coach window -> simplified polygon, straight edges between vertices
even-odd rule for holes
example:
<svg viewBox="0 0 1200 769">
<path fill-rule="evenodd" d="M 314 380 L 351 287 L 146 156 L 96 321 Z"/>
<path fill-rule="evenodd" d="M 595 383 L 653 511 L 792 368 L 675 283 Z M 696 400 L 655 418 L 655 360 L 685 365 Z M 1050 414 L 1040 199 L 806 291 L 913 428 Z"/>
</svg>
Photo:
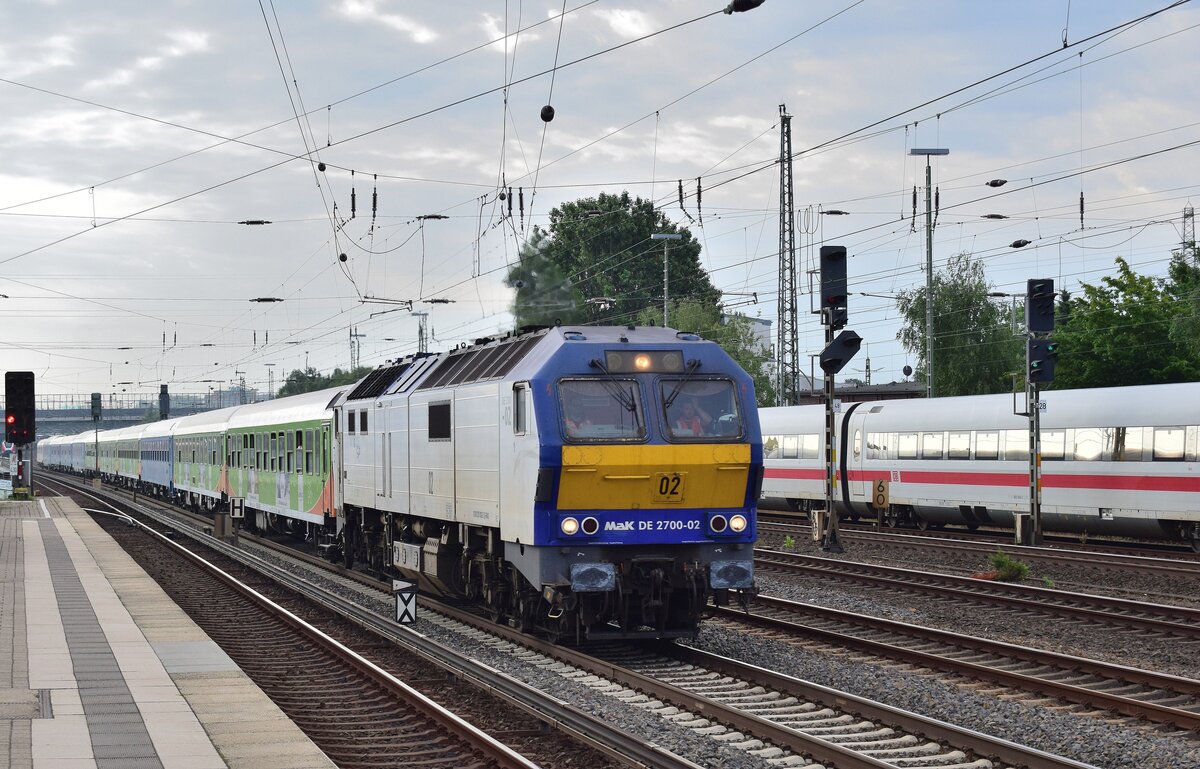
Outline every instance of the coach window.
<svg viewBox="0 0 1200 769">
<path fill-rule="evenodd" d="M 791 435 L 784 435 L 782 442 L 782 458 L 787 459 L 795 459 L 799 457 L 799 436 Z"/>
<path fill-rule="evenodd" d="M 1184 445 L 1185 431 L 1183 427 L 1155 427 L 1154 432 L 1153 461 L 1184 461 Z"/>
<path fill-rule="evenodd" d="M 368 435 L 368 413 L 366 409 L 363 409 L 360 413 L 360 434 L 364 435 Z"/>
<path fill-rule="evenodd" d="M 304 464 L 304 435 L 302 430 L 294 430 L 295 454 L 295 471 L 298 475 L 303 472 Z"/>
<path fill-rule="evenodd" d="M 315 454 L 314 437 L 314 431 L 311 429 L 305 429 L 305 472 L 311 475 L 314 473 L 314 458 Z"/>
<path fill-rule="evenodd" d="M 1042 459 L 1046 461 L 1060 461 L 1065 459 L 1067 455 L 1065 450 L 1066 440 L 1066 430 L 1044 430 L 1040 432 L 1041 442 L 1041 449 Z"/>
<path fill-rule="evenodd" d="M 1104 450 L 1106 445 L 1111 444 L 1111 429 L 1091 428 L 1075 428 L 1074 433 L 1074 445 L 1073 456 L 1076 461 L 1101 461 L 1108 452 Z"/>
<path fill-rule="evenodd" d="M 779 436 L 764 436 L 763 448 L 764 452 L 764 459 L 775 459 L 779 457 L 780 449 L 780 443 Z"/>
<path fill-rule="evenodd" d="M 900 433 L 898 436 L 898 459 L 917 459 L 918 438 L 917 433 Z"/>
<path fill-rule="evenodd" d="M 984 431 L 976 432 L 976 447 L 975 458 L 978 460 L 994 460 L 999 458 L 998 450 L 999 436 L 997 432 Z"/>
<path fill-rule="evenodd" d="M 286 459 L 286 472 L 290 473 L 294 471 L 294 467 L 295 435 L 292 431 L 286 431 L 286 448 L 284 448 Z"/>
<path fill-rule="evenodd" d="M 1012 461 L 1021 460 L 1027 460 L 1029 456 L 1029 439 L 1028 430 L 1006 430 L 1004 433 L 1004 459 Z"/>
<path fill-rule="evenodd" d="M 347 434 L 354 434 L 356 426 L 356 412 L 349 410 L 346 412 L 347 418 Z"/>
<path fill-rule="evenodd" d="M 948 435 L 948 459 L 970 459 L 970 432 L 950 432 Z"/>
</svg>

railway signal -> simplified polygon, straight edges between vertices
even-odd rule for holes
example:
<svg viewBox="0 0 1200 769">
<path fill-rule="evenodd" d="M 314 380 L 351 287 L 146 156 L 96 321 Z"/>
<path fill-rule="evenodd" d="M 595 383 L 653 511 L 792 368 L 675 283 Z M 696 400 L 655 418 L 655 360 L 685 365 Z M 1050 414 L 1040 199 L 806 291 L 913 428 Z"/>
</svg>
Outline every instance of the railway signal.
<svg viewBox="0 0 1200 769">
<path fill-rule="evenodd" d="M 1028 279 L 1027 284 L 1027 293 L 1025 309 L 1027 331 L 1031 334 L 1047 334 L 1053 331 L 1055 327 L 1055 300 L 1056 296 L 1053 279 Z"/>
<path fill-rule="evenodd" d="M 36 436 L 36 416 L 34 398 L 35 393 L 33 372 L 25 371 L 10 371 L 5 374 L 5 442 L 21 445 L 32 443 Z"/>
<path fill-rule="evenodd" d="M 1031 384 L 1045 384 L 1053 381 L 1058 353 L 1058 343 L 1048 339 L 1029 337 L 1027 341 L 1027 351 L 1028 379 Z"/>
<path fill-rule="evenodd" d="M 862 340 L 857 333 L 851 330 L 843 330 L 821 353 L 819 357 L 819 364 L 821 368 L 828 376 L 839 373 L 857 353 L 861 349 Z"/>
<path fill-rule="evenodd" d="M 847 251 L 845 247 L 837 246 L 821 246 L 820 251 L 820 269 L 821 303 L 823 314 L 828 313 L 827 323 L 834 331 L 845 327 L 848 315 L 847 276 Z"/>
</svg>

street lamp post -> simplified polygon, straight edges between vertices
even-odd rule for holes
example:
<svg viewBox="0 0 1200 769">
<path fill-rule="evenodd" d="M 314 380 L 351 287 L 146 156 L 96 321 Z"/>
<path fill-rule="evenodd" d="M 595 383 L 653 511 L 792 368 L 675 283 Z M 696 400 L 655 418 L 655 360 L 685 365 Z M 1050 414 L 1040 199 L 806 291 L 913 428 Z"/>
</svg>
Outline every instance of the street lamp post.
<svg viewBox="0 0 1200 769">
<path fill-rule="evenodd" d="M 932 190 L 930 156 L 944 156 L 949 154 L 949 148 L 914 148 L 909 151 L 910 156 L 925 156 L 926 160 L 926 300 L 926 363 L 927 397 L 934 397 L 933 306 L 932 259 L 933 248 L 932 241 L 933 222 L 932 217 Z"/>
<path fill-rule="evenodd" d="M 651 235 L 652 240 L 664 240 L 664 290 L 663 313 L 663 323 L 664 327 L 669 327 L 669 314 L 668 310 L 669 288 L 669 263 L 668 259 L 669 249 L 669 241 L 682 239 L 682 234 L 677 234 L 656 233 Z"/>
</svg>

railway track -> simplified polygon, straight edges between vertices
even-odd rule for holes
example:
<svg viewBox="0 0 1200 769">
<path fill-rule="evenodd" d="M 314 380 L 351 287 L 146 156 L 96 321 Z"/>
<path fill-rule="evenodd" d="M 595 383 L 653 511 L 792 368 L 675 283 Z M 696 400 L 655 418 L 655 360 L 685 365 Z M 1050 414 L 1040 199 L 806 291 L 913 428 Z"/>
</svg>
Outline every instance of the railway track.
<svg viewBox="0 0 1200 769">
<path fill-rule="evenodd" d="M 1160 574 L 1168 576 L 1200 579 L 1200 559 L 1182 551 L 1170 557 L 1139 555 L 1114 549 L 1072 549 L 1068 547 L 1033 547 L 993 541 L 975 541 L 965 540 L 951 534 L 921 534 L 873 531 L 842 528 L 839 534 L 844 541 L 886 545 L 891 549 L 902 552 L 906 550 L 927 553 L 934 551 L 977 556 L 981 562 L 998 548 L 1021 560 L 1066 565 L 1078 565 L 1115 571 L 1131 571 Z M 812 527 L 806 524 L 787 523 L 759 520 L 758 525 L 759 534 L 772 533 L 791 536 L 798 540 L 810 538 Z"/>
<path fill-rule="evenodd" d="M 771 550 L 755 549 L 755 559 L 758 569 L 803 574 L 807 578 L 856 583 L 887 591 L 924 594 L 973 606 L 998 606 L 1027 618 L 1059 617 L 1192 639 L 1200 638 L 1200 609 L 1138 602 L 1123 599 L 984 580 Z"/>
<path fill-rule="evenodd" d="M 139 531 L 111 525 L 110 532 L 162 587 L 341 769 L 362 769 L 420 761 L 422 767 L 536 769 L 537 765 L 427 697 L 300 617 L 295 608 L 281 605 L 204 558 L 144 525 Z"/>
<path fill-rule="evenodd" d="M 761 595 L 755 599 L 752 615 L 726 608 L 717 611 L 717 616 L 737 630 L 762 626 L 773 631 L 773 636 L 789 642 L 802 638 L 870 653 L 888 662 L 899 661 L 980 681 L 992 682 L 1011 690 L 1045 696 L 1099 710 L 1187 730 L 1200 730 L 1200 681 L 1168 675 L 869 616 Z"/>
<path fill-rule="evenodd" d="M 425 601 L 422 616 L 434 625 L 444 626 L 594 690 L 729 745 L 733 745 L 782 766 L 819 764 L 840 769 L 955 766 L 964 769 L 1000 769 L 1005 766 L 1032 769 L 1083 769 L 1088 765 L 804 682 L 739 662 L 673 644 L 616 644 L 578 649 L 563 648 L 497 625 L 461 608 Z M 322 604 L 339 605 L 360 624 L 391 623 L 362 608 L 362 602 L 325 594 L 309 580 L 285 572 L 272 577 L 305 586 Z M 376 580 L 375 599 L 384 597 L 384 586 Z M 240 559 L 254 557 L 233 551 Z"/>
<path fill-rule="evenodd" d="M 167 591 L 189 614 L 196 608 L 198 622 L 341 768 L 392 766 L 487 766 L 532 768 L 538 766 L 444 708 L 449 725 L 436 724 L 422 730 L 415 721 L 410 723 L 425 742 L 406 739 L 404 732 L 392 734 L 391 726 L 409 723 L 402 708 L 408 691 L 424 702 L 427 698 L 355 651 L 346 650 L 348 662 L 328 661 L 316 655 L 323 644 L 335 643 L 330 636 L 314 628 L 318 640 L 294 645 L 272 628 L 264 635 L 251 631 L 249 613 L 200 587 L 198 599 L 190 596 L 192 583 L 205 583 L 180 567 L 216 568 L 219 580 L 237 589 L 237 580 L 172 539 L 182 534 L 225 559 L 289 591 L 305 606 L 318 605 L 372 633 L 376 653 L 380 638 L 411 655 L 416 677 L 426 680 L 446 673 L 475 687 L 474 700 L 484 692 L 604 755 L 587 759 L 595 765 L 661 766 L 667 769 L 700 769 L 697 765 L 671 753 L 627 736 L 607 723 L 450 650 L 440 649 L 382 616 L 374 615 L 330 591 L 320 590 L 303 578 L 202 533 L 203 518 L 168 507 L 171 519 L 144 507 L 145 497 L 136 504 L 107 488 L 103 497 L 73 481 L 58 479 L 55 485 L 114 509 L 119 516 L 145 516 L 169 529 L 174 537 L 153 533 L 177 550 L 167 569 L 151 576 L 177 582 L 176 568 L 183 577 L 178 591 Z M 456 735 L 455 729 L 465 729 L 470 738 L 494 745 L 511 756 L 511 760 L 479 762 L 477 749 L 440 760 L 436 751 Z M 544 741 L 547 734 L 526 722 L 518 736 Z M 307 669 L 313 671 L 311 692 L 303 687 Z M 180 526 L 173 518 L 181 513 L 195 525 Z M 383 675 L 384 688 L 372 687 L 371 677 Z M 447 694 L 447 684 L 438 684 L 439 695 Z M 120 527 L 109 532 L 122 539 Z M 214 622 L 199 621 L 212 613 Z"/>
</svg>

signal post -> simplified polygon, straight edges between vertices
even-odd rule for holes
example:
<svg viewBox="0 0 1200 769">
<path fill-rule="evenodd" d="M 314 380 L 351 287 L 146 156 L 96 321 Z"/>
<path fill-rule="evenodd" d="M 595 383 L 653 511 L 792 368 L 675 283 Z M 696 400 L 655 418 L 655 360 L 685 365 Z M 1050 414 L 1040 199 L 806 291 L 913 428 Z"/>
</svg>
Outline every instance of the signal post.
<svg viewBox="0 0 1200 769">
<path fill-rule="evenodd" d="M 835 398 L 834 375 L 839 372 L 859 350 L 862 340 L 854 331 L 844 329 L 835 339 L 834 332 L 845 327 L 848 317 L 847 270 L 847 249 L 840 246 L 822 246 L 820 250 L 821 320 L 825 328 L 825 347 L 818 358 L 824 377 L 825 428 L 824 432 L 825 452 L 825 513 L 822 520 L 820 541 L 822 550 L 839 553 L 844 551 L 840 541 L 838 519 L 834 505 L 836 461 L 835 438 Z"/>
<path fill-rule="evenodd" d="M 1027 283 L 1027 290 L 1025 307 L 1027 340 L 1026 397 L 1026 414 L 1029 420 L 1029 483 L 1031 528 L 1027 544 L 1038 546 L 1042 544 L 1041 489 L 1041 463 L 1040 420 L 1041 406 L 1040 397 L 1041 385 L 1052 382 L 1058 351 L 1057 343 L 1046 337 L 1055 329 L 1054 304 L 1056 296 L 1053 279 L 1029 279 Z M 1023 543 L 1021 527 L 1017 525 L 1014 532 L 1016 543 Z"/>
</svg>

